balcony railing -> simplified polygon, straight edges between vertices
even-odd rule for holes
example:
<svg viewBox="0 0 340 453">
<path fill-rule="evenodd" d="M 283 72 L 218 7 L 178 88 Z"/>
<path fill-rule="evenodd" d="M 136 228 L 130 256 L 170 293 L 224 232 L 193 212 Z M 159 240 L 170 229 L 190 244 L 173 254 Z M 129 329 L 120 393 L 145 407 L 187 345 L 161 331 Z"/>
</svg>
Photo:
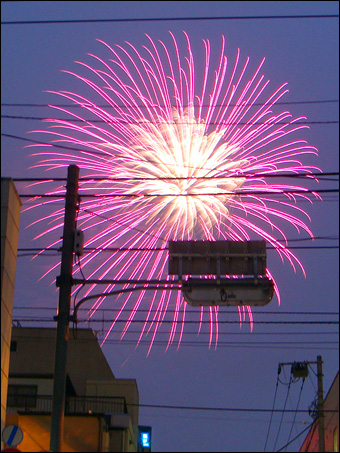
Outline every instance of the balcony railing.
<svg viewBox="0 0 340 453">
<path fill-rule="evenodd" d="M 78 414 L 117 414 L 128 413 L 125 398 L 123 397 L 74 396 L 65 398 L 65 415 Z M 7 404 L 7 409 L 22 413 L 31 413 L 50 414 L 52 411 L 52 395 L 17 395 L 8 395 Z"/>
</svg>

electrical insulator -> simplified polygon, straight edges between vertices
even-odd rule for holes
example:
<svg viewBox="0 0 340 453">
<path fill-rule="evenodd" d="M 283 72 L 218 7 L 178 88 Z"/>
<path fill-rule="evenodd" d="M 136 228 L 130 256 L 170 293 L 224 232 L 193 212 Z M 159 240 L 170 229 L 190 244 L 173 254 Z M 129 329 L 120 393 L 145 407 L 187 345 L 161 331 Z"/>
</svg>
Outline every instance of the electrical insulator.
<svg viewBox="0 0 340 453">
<path fill-rule="evenodd" d="M 74 253 L 78 256 L 82 256 L 83 254 L 84 236 L 84 232 L 81 230 L 77 230 L 75 231 L 74 248 Z"/>
</svg>

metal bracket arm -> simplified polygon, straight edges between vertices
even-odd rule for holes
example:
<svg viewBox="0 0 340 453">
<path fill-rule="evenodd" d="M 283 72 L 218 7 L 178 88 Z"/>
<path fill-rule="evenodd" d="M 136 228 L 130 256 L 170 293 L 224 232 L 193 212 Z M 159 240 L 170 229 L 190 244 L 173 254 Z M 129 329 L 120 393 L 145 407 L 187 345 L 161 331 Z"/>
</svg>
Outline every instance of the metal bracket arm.
<svg viewBox="0 0 340 453">
<path fill-rule="evenodd" d="M 56 277 L 56 287 L 60 287 L 59 288 L 63 285 L 69 285 L 71 286 L 75 284 L 73 280 L 72 276 L 66 275 L 60 275 Z"/>
</svg>

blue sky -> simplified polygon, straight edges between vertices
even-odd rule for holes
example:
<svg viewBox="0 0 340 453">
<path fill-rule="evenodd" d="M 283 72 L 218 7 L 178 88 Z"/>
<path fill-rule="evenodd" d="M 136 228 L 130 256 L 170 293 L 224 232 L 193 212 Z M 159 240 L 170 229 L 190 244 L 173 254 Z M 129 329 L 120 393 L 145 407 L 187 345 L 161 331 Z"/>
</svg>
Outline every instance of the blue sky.
<svg viewBox="0 0 340 453">
<path fill-rule="evenodd" d="M 324 19 L 163 21 L 100 23 L 13 25 L 2 25 L 2 104 L 46 104 L 56 101 L 47 90 L 78 90 L 74 80 L 60 70 L 75 70 L 74 61 L 87 59 L 86 53 L 102 54 L 103 49 L 96 39 L 101 39 L 112 45 L 128 41 L 139 47 L 146 43 L 145 32 L 155 39 L 170 41 L 168 30 L 181 39 L 183 29 L 190 37 L 195 55 L 203 55 L 202 39 L 209 39 L 214 49 L 220 50 L 221 34 L 226 37 L 226 54 L 232 58 L 240 47 L 242 58 L 250 56 L 252 68 L 265 56 L 264 73 L 274 89 L 283 83 L 288 82 L 287 102 L 308 102 L 286 105 L 294 116 L 305 116 L 312 123 L 302 136 L 319 150 L 319 157 L 310 162 L 326 172 L 338 172 L 339 166 L 338 107 L 336 102 L 308 103 L 312 101 L 333 101 L 339 99 L 338 86 L 338 18 Z M 136 348 L 127 342 L 105 344 L 103 350 L 116 376 L 137 379 L 141 404 L 199 407 L 272 409 L 278 362 L 315 361 L 317 355 L 322 355 L 324 362 L 324 387 L 327 391 L 338 369 L 338 351 L 331 342 L 337 341 L 336 326 L 324 324 L 260 324 L 265 321 L 314 321 L 337 320 L 335 315 L 308 315 L 303 313 L 338 312 L 338 250 L 317 247 L 337 245 L 337 241 L 324 239 L 297 245 L 314 245 L 315 249 L 302 249 L 295 251 L 306 268 L 306 279 L 299 271 L 295 274 L 287 263 L 282 263 L 272 251 L 267 254 L 281 293 L 281 307 L 275 300 L 265 309 L 273 314 L 267 315 L 256 309 L 253 335 L 247 326 L 239 327 L 233 324 L 220 326 L 220 347 L 209 350 L 205 336 L 184 336 L 183 345 L 177 350 L 175 346 L 165 352 L 164 346 L 155 346 L 150 355 L 146 357 L 147 346 Z M 138 18 L 195 17 L 338 14 L 338 2 L 161 2 L 2 2 L 2 21 Z M 270 417 L 269 413 L 142 408 L 140 412 L 140 424 L 153 426 L 152 451 L 263 451 Z M 38 280 L 48 267 L 50 258 L 41 258 L 31 261 L 29 256 L 18 257 L 15 299 L 15 316 L 36 316 L 34 311 L 24 311 L 21 307 L 57 307 L 57 292 L 49 279 Z M 29 168 L 34 164 L 31 150 L 20 140 L 2 136 L 1 170 L 3 176 L 16 178 L 41 176 L 41 170 Z M 323 203 L 317 201 L 307 209 L 311 219 L 310 225 L 315 237 L 338 237 L 338 197 L 334 194 L 325 194 Z M 32 138 L 27 132 L 43 127 L 38 119 L 25 120 L 2 118 L 2 133 Z M 11 107 L 2 105 L 2 115 L 36 118 L 52 114 L 42 107 Z M 35 247 L 32 237 L 39 232 L 39 228 L 25 228 L 35 217 L 25 212 L 21 215 L 20 247 Z M 312 374 L 303 392 L 300 407 L 307 410 L 315 395 L 315 378 Z M 286 444 L 293 416 L 285 414 L 276 449 Z M 298 414 L 292 436 L 302 431 L 311 420 L 308 414 Z M 280 419 L 275 415 L 267 450 L 272 451 Z M 295 410 L 300 384 L 294 384 L 287 408 Z M 278 390 L 277 408 L 283 408 L 287 387 L 282 384 Z M 336 187 L 336 182 L 322 181 L 317 188 L 328 189 Z M 237 314 L 226 314 L 222 319 L 236 321 Z M 299 444 L 293 443 L 286 451 L 297 451 Z M 23 183 L 17 183 L 19 194 L 26 190 Z M 50 311 L 41 310 L 41 316 L 51 315 Z M 92 326 L 99 331 L 102 326 L 98 323 Z M 292 229 L 289 237 L 298 238 Z M 299 311 L 302 315 L 288 315 Z M 64 176 L 60 171 L 54 176 Z"/>
</svg>

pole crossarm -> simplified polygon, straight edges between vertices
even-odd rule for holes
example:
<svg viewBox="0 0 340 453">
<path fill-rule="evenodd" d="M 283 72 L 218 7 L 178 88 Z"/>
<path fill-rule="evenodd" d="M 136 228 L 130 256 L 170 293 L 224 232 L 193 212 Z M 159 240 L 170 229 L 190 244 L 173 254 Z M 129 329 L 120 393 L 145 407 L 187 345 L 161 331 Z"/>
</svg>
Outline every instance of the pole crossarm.
<svg viewBox="0 0 340 453">
<path fill-rule="evenodd" d="M 132 284 L 146 285 L 150 284 L 159 285 L 167 285 L 180 284 L 180 280 L 155 280 L 157 279 L 149 280 L 143 280 L 121 279 L 116 280 L 112 279 L 74 279 L 73 277 L 72 281 L 73 285 L 83 284 L 129 284 L 134 285 Z"/>
<path fill-rule="evenodd" d="M 293 365 L 298 362 L 287 362 L 285 363 L 279 363 L 279 366 L 289 365 Z M 319 362 L 315 361 L 307 361 L 304 363 L 311 364 L 316 364 Z M 301 362 L 300 360 L 299 362 Z"/>
</svg>

